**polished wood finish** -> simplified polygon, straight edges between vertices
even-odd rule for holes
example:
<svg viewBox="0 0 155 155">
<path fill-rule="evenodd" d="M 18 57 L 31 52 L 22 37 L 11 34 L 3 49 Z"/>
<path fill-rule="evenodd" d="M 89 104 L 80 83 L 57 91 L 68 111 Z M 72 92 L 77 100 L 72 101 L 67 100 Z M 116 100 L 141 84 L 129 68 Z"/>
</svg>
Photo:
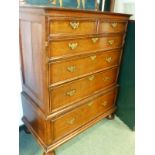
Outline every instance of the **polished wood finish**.
<svg viewBox="0 0 155 155">
<path fill-rule="evenodd" d="M 100 34 L 101 33 L 112 33 L 125 32 L 126 30 L 127 22 L 121 22 L 113 21 L 109 22 L 101 21 L 99 29 Z"/>
<path fill-rule="evenodd" d="M 102 119 L 113 114 L 116 108 L 115 106 L 115 102 L 117 95 L 117 80 L 126 30 L 129 15 L 110 13 L 104 13 L 93 11 L 89 11 L 43 7 L 30 6 L 26 5 L 20 7 L 20 50 L 22 74 L 22 88 L 23 90 L 21 94 L 24 114 L 23 121 L 29 130 L 43 148 L 45 152 L 44 155 L 48 155 L 55 154 L 54 149 L 75 136 L 93 125 Z"/>
<path fill-rule="evenodd" d="M 81 54 L 90 53 L 97 50 L 100 51 L 113 49 L 117 48 L 121 48 L 122 47 L 123 35 L 112 36 L 108 35 L 110 36 L 95 36 L 87 38 L 74 39 L 62 40 L 57 40 L 49 42 L 49 59 L 50 57 L 54 57 L 71 56 L 77 54 L 77 55 Z M 104 27 L 103 28 L 104 30 Z"/>
<path fill-rule="evenodd" d="M 74 130 L 87 123 L 96 117 L 102 114 L 114 104 L 115 97 L 116 93 L 116 90 L 112 90 L 114 91 L 108 92 L 108 93 L 98 97 L 93 100 L 86 102 L 85 104 L 66 114 L 57 118 L 55 119 L 57 120 L 53 120 L 54 127 L 54 140 L 60 139 L 62 137 Z"/>
<path fill-rule="evenodd" d="M 89 55 L 91 56 L 75 59 L 77 58 L 65 61 L 67 60 L 65 60 L 57 63 L 51 63 L 49 67 L 50 73 L 50 84 L 52 83 L 56 83 L 60 81 L 62 81 L 76 77 L 87 74 L 91 72 L 93 72 L 101 70 L 105 70 L 106 68 L 110 68 L 116 66 L 118 66 L 120 61 L 120 57 L 121 55 L 120 50 L 116 50 L 118 51 L 110 51 L 97 54 Z"/>
<path fill-rule="evenodd" d="M 85 77 L 78 80 L 75 80 L 71 82 L 55 87 L 51 87 L 50 95 L 51 101 L 50 103 L 51 111 L 56 111 L 69 105 L 74 104 L 75 101 L 78 101 L 86 97 L 96 91 L 98 91 L 108 86 L 116 84 L 118 68 L 115 68 L 108 70 L 93 74 Z M 67 94 L 69 92 L 74 92 L 71 95 Z M 58 93 L 59 95 L 59 96 L 57 95 Z M 75 89 L 75 93 L 74 91 Z"/>
<path fill-rule="evenodd" d="M 56 18 L 56 20 L 52 19 L 49 24 L 50 29 L 50 33 L 51 37 L 53 35 L 71 35 L 88 34 L 95 33 L 97 28 L 96 27 L 96 20 L 94 19 L 89 18 L 91 19 L 89 19 L 85 18 L 87 19 L 82 19 L 78 18 L 80 19 L 70 18 Z"/>
</svg>

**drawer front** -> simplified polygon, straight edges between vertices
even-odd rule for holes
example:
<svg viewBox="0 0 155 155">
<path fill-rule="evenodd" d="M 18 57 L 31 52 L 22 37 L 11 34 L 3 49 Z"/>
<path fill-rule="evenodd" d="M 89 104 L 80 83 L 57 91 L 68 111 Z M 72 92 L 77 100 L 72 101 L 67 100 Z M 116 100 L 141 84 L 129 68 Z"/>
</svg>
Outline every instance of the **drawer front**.
<svg viewBox="0 0 155 155">
<path fill-rule="evenodd" d="M 116 33 L 125 32 L 126 30 L 127 22 L 101 22 L 99 28 L 99 32 L 102 33 Z"/>
<path fill-rule="evenodd" d="M 84 53 L 92 51 L 102 50 L 106 50 L 111 49 L 118 48 L 122 47 L 123 40 L 123 36 L 119 35 L 120 36 L 106 37 L 95 37 L 84 39 L 73 39 L 62 41 L 51 41 L 50 44 L 49 53 L 49 57 L 57 57 L 67 55 L 73 55 L 81 53 Z"/>
<path fill-rule="evenodd" d="M 114 68 L 109 70 L 108 70 L 91 75 L 83 78 L 79 80 L 74 81 L 66 84 L 64 84 L 56 88 L 52 89 L 50 93 L 51 103 L 50 102 L 51 111 L 59 110 L 59 109 L 69 105 L 73 104 L 73 102 L 78 101 L 85 97 L 86 97 L 94 92 L 104 88 L 105 87 L 112 84 L 116 83 L 117 74 L 118 68 Z"/>
<path fill-rule="evenodd" d="M 80 20 L 76 19 L 61 19 L 57 18 L 56 20 L 51 20 L 50 23 L 50 33 L 51 37 L 53 35 L 73 35 L 88 34 L 92 34 L 96 33 L 96 29 L 97 29 L 96 25 L 96 21 L 95 20 L 87 19 Z"/>
<path fill-rule="evenodd" d="M 72 131 L 78 128 L 92 120 L 96 117 L 102 114 L 108 109 L 114 105 L 115 98 L 116 94 L 116 89 L 114 90 L 109 92 L 101 96 L 94 99 L 95 100 L 90 101 L 85 104 L 66 114 L 58 118 L 53 122 L 54 132 L 54 140 L 56 140 L 68 134 Z"/>
<path fill-rule="evenodd" d="M 99 54 L 93 55 L 86 57 L 74 60 L 70 60 L 56 63 L 50 64 L 50 82 L 51 84 L 54 83 L 72 78 L 77 77 L 82 75 L 87 74 L 91 72 L 103 69 L 105 69 L 108 67 L 112 67 L 118 65 L 119 65 L 120 59 L 120 54 L 121 54 L 120 50 L 115 50 L 117 51 L 113 51 L 103 52 Z"/>
</svg>

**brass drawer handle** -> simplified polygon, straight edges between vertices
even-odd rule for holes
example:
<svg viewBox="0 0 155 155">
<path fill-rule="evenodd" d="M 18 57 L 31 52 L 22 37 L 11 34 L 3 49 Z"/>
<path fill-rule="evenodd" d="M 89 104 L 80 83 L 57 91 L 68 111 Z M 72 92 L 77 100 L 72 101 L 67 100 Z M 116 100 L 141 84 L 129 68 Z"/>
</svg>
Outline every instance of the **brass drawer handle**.
<svg viewBox="0 0 155 155">
<path fill-rule="evenodd" d="M 106 60 L 109 64 L 112 60 L 112 57 L 106 57 Z"/>
<path fill-rule="evenodd" d="M 78 43 L 69 43 L 68 46 L 71 50 L 75 49 L 76 47 L 77 49 Z"/>
<path fill-rule="evenodd" d="M 90 81 L 94 80 L 95 76 L 93 75 L 92 75 L 88 77 L 89 82 Z"/>
<path fill-rule="evenodd" d="M 115 22 L 110 24 L 112 25 L 111 26 L 114 28 L 115 28 L 117 27 L 117 23 Z"/>
<path fill-rule="evenodd" d="M 93 102 L 91 102 L 87 104 L 90 108 L 93 104 Z"/>
<path fill-rule="evenodd" d="M 70 125 L 73 125 L 75 122 L 75 118 L 73 118 L 69 120 L 66 122 Z"/>
<path fill-rule="evenodd" d="M 111 79 L 111 77 L 104 77 L 103 79 L 106 83 L 106 81 L 110 81 Z"/>
<path fill-rule="evenodd" d="M 101 105 L 105 107 L 106 105 L 107 107 L 108 102 L 106 101 L 102 102 Z"/>
<path fill-rule="evenodd" d="M 70 72 L 75 72 L 76 68 L 75 66 L 70 66 L 66 68 L 68 69 L 67 70 Z"/>
<path fill-rule="evenodd" d="M 70 27 L 71 25 L 72 29 L 78 29 L 79 25 L 79 22 L 70 22 Z"/>
<path fill-rule="evenodd" d="M 111 45 L 114 43 L 114 40 L 108 40 L 108 44 Z"/>
<path fill-rule="evenodd" d="M 92 60 L 95 60 L 96 59 L 96 55 L 92 55 L 94 56 L 90 56 L 91 61 Z"/>
<path fill-rule="evenodd" d="M 92 42 L 95 43 L 100 39 L 98 38 L 92 38 Z"/>
<path fill-rule="evenodd" d="M 75 95 L 76 91 L 77 90 L 73 89 L 69 91 L 65 94 L 68 96 L 72 96 Z"/>
</svg>

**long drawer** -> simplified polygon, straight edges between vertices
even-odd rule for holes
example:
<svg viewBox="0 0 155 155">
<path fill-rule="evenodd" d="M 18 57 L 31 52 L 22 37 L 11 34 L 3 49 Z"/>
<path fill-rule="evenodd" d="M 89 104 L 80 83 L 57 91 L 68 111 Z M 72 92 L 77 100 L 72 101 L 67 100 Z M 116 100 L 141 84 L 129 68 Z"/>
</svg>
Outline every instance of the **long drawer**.
<svg viewBox="0 0 155 155">
<path fill-rule="evenodd" d="M 73 103 L 78 101 L 85 97 L 86 97 L 95 92 L 100 90 L 107 86 L 113 85 L 116 83 L 117 77 L 118 68 L 115 68 L 94 74 L 91 75 L 78 80 L 73 81 L 69 83 L 64 84 L 50 90 L 50 111 L 56 111 L 69 105 L 73 104 Z"/>
<path fill-rule="evenodd" d="M 90 101 L 87 102 L 83 105 L 55 119 L 52 123 L 53 123 L 53 127 L 52 131 L 53 131 L 54 140 L 57 140 L 73 131 L 92 120 L 98 116 L 102 114 L 108 109 L 114 105 L 117 89 L 115 89 L 111 91 Z"/>
<path fill-rule="evenodd" d="M 119 65 L 121 52 L 119 51 L 121 50 L 113 50 L 115 51 L 100 52 L 102 53 L 95 54 L 82 58 L 77 58 L 73 60 L 66 60 L 54 63 L 52 63 L 49 65 L 50 75 L 50 84 L 55 83 L 61 81 L 67 80 L 71 78 L 76 78 L 79 76 L 87 74 L 94 71 L 106 69 L 110 67 L 113 67 Z"/>
<path fill-rule="evenodd" d="M 123 43 L 123 35 L 120 35 L 116 36 L 100 36 L 88 38 L 75 39 L 59 40 L 52 40 L 49 45 L 49 57 L 54 57 L 67 56 L 79 54 L 91 52 L 91 51 L 108 50 L 117 48 L 121 48 Z"/>
</svg>

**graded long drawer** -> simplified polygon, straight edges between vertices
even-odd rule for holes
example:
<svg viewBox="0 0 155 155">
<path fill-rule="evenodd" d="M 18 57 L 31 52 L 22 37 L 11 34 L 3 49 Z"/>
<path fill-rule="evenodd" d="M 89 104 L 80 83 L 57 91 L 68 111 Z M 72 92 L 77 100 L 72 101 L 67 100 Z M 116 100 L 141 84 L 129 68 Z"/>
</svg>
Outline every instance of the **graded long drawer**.
<svg viewBox="0 0 155 155">
<path fill-rule="evenodd" d="M 98 116 L 102 114 L 108 109 L 114 105 L 117 89 L 115 89 L 111 91 L 90 101 L 87 102 L 83 105 L 59 117 L 54 120 L 53 121 L 53 132 L 54 140 L 57 140 L 73 131 L 92 120 Z"/>
<path fill-rule="evenodd" d="M 56 57 L 73 55 L 80 54 L 88 52 L 102 50 L 106 50 L 118 48 L 121 48 L 123 43 L 123 35 L 119 35 L 117 36 L 95 37 L 79 39 L 75 39 L 59 40 L 52 40 L 49 45 L 49 57 Z"/>
<path fill-rule="evenodd" d="M 50 111 L 54 112 L 52 111 L 58 110 L 72 104 L 76 101 L 76 102 L 80 100 L 85 97 L 90 96 L 90 94 L 94 93 L 94 92 L 104 88 L 104 87 L 112 85 L 116 83 L 117 77 L 118 68 L 114 68 L 105 71 L 94 74 L 91 75 L 78 80 L 72 81 L 72 82 L 61 85 L 58 87 L 51 89 L 50 94 L 50 107 L 51 107 Z"/>
<path fill-rule="evenodd" d="M 61 81 L 67 80 L 71 78 L 79 77 L 77 76 L 82 76 L 91 72 L 92 72 L 105 69 L 111 67 L 119 65 L 121 52 L 119 51 L 121 50 L 115 50 L 113 51 L 101 52 L 97 54 L 95 54 L 82 58 L 77 58 L 73 60 L 66 60 L 55 63 L 51 63 L 49 67 L 50 71 L 50 84 L 55 83 Z"/>
</svg>

